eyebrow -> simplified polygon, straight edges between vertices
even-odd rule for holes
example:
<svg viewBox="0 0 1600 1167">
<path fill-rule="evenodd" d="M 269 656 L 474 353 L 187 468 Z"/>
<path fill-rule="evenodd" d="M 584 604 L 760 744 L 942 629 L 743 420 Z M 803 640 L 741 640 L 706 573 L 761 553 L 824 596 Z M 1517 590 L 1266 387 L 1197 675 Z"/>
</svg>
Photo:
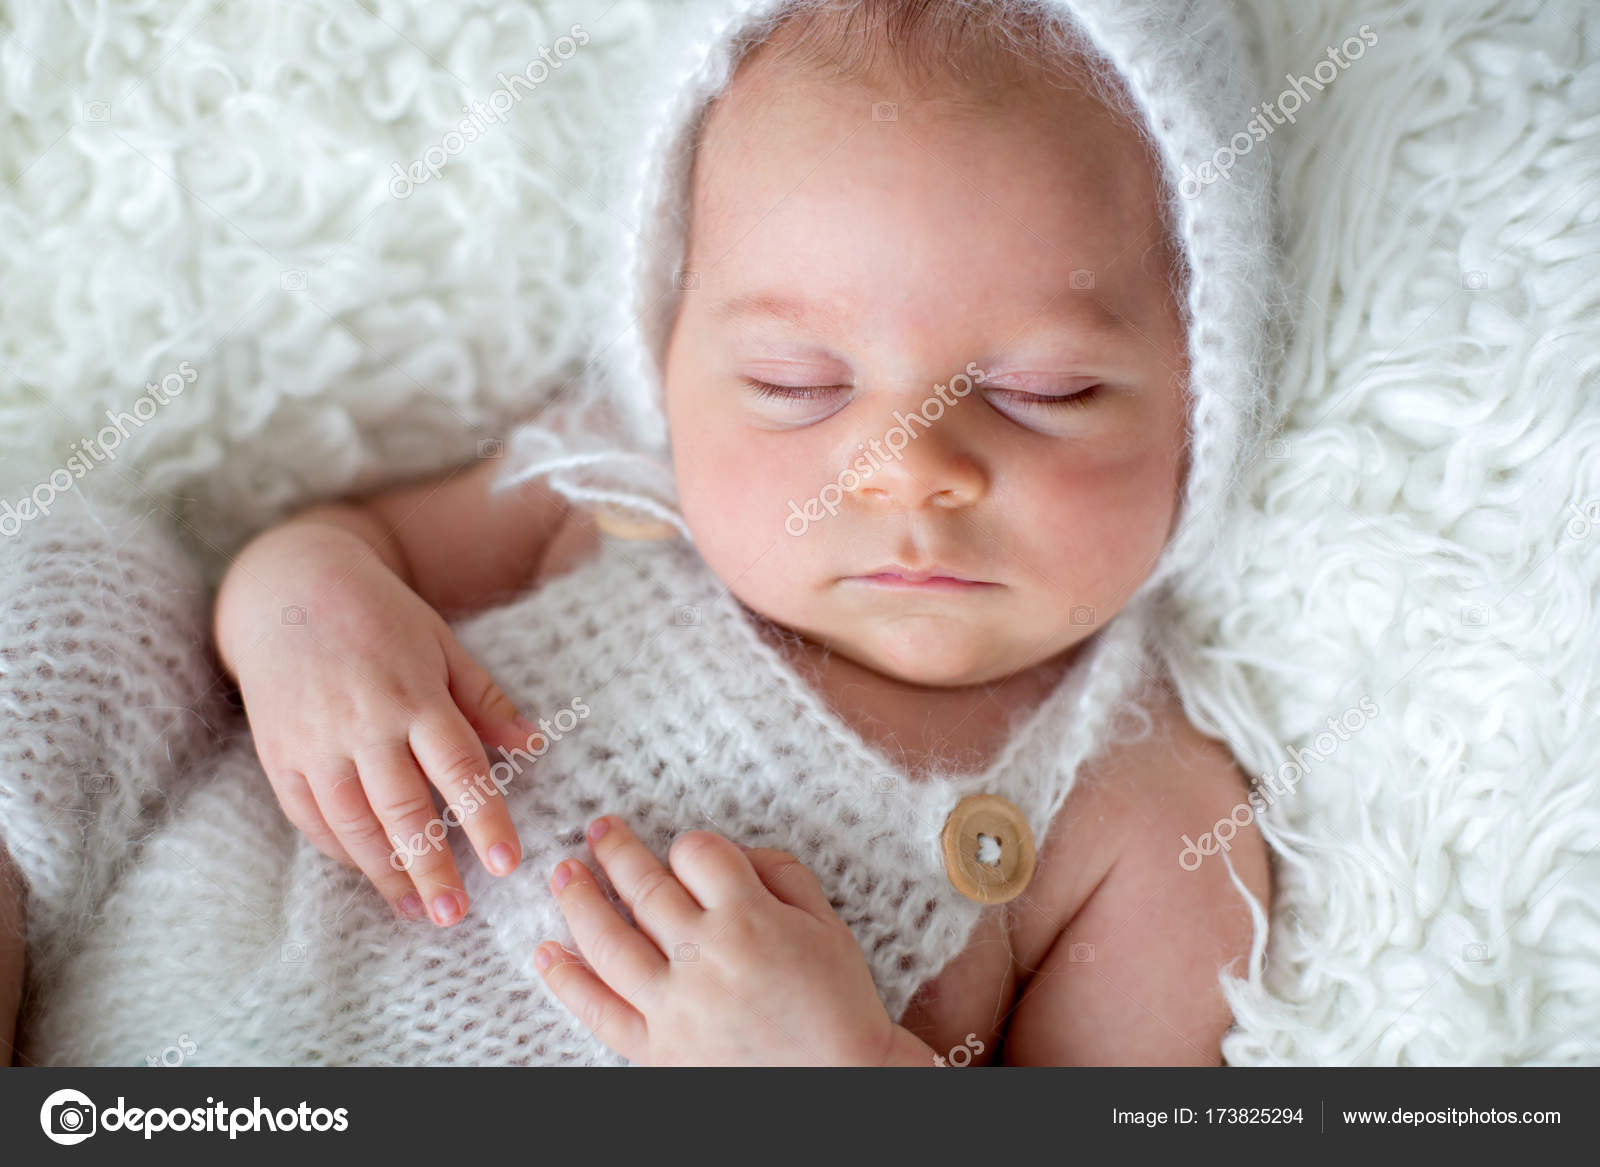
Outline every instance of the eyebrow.
<svg viewBox="0 0 1600 1167">
<path fill-rule="evenodd" d="M 851 316 L 838 308 L 774 292 L 752 292 L 733 297 L 715 306 L 712 311 L 717 318 L 725 321 L 755 317 L 775 319 L 799 328 L 825 333 L 841 333 Z M 1075 327 L 1090 344 L 1108 343 L 1130 330 L 1128 323 L 1104 307 L 1094 298 L 1074 295 L 1070 289 L 1063 289 L 1037 318 L 1040 327 L 1050 324 Z"/>
<path fill-rule="evenodd" d="M 765 317 L 779 320 L 799 328 L 810 328 L 820 331 L 839 331 L 846 314 L 833 307 L 775 293 L 753 292 L 734 297 L 716 306 L 714 313 L 721 321 L 753 317 Z"/>
</svg>

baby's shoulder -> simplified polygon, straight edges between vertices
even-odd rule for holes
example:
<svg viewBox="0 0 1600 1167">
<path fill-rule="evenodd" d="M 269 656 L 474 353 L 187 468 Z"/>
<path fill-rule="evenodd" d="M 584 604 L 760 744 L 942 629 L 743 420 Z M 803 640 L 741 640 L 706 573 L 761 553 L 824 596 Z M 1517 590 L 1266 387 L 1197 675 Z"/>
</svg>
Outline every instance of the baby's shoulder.
<svg viewBox="0 0 1600 1167">
<path fill-rule="evenodd" d="M 1089 787 L 1113 796 L 1119 792 L 1136 797 L 1149 811 L 1179 814 L 1197 808 L 1227 810 L 1245 799 L 1249 783 L 1226 744 L 1201 732 L 1190 720 L 1175 689 L 1165 677 L 1146 686 L 1140 701 L 1150 718 L 1150 730 L 1136 739 L 1116 742 L 1086 766 L 1084 777 Z"/>
<path fill-rule="evenodd" d="M 1084 764 L 1071 795 L 1049 827 L 1042 855 L 1070 856 L 1072 861 L 1052 865 L 1056 887 L 1051 890 L 1064 919 L 1070 919 L 1098 890 L 1110 882 L 1154 889 L 1171 877 L 1187 875 L 1195 865 L 1184 866 L 1186 839 L 1195 841 L 1226 819 L 1234 822 L 1230 856 L 1244 884 L 1264 903 L 1269 883 L 1266 845 L 1254 827 L 1247 780 L 1228 747 L 1193 726 L 1171 684 L 1163 680 L 1146 689 L 1141 702 L 1150 717 L 1149 731 L 1136 740 L 1114 742 Z M 1226 881 L 1225 864 L 1212 862 Z"/>
<path fill-rule="evenodd" d="M 1254 824 L 1247 785 L 1229 750 L 1191 725 L 1175 693 L 1165 688 L 1142 701 L 1152 720 L 1149 734 L 1108 748 L 1086 768 L 1050 831 L 1040 868 L 1054 855 L 1044 895 L 1054 897 L 1039 925 L 1054 927 L 1046 948 L 1016 946 L 1034 958 L 1023 970 L 1043 972 L 1042 991 L 1025 993 L 1006 1035 L 1007 1058 L 1018 1064 L 1217 1064 L 1221 1037 L 1232 1019 L 1218 979 L 1222 969 L 1241 976 L 1255 943 L 1255 922 L 1270 903 L 1271 879 L 1266 846 Z M 1226 855 L 1213 849 L 1196 864 L 1187 854 L 1187 843 L 1231 820 Z"/>
</svg>

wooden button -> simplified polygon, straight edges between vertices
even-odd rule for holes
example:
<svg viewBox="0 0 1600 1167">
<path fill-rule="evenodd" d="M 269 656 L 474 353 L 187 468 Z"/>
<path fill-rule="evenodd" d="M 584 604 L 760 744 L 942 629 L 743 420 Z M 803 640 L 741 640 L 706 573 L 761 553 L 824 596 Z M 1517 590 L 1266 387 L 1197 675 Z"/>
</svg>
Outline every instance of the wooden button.
<svg viewBox="0 0 1600 1167">
<path fill-rule="evenodd" d="M 594 524 L 602 533 L 620 538 L 635 540 L 659 540 L 673 537 L 679 534 L 678 528 L 672 523 L 652 518 L 635 511 L 609 507 L 599 507 L 593 513 Z"/>
<path fill-rule="evenodd" d="M 983 794 L 964 797 L 950 813 L 943 828 L 942 843 L 948 877 L 952 885 L 967 898 L 983 904 L 1005 903 L 1020 894 L 1030 882 L 1035 866 L 1034 842 L 1027 820 L 1015 804 L 998 795 Z"/>
</svg>

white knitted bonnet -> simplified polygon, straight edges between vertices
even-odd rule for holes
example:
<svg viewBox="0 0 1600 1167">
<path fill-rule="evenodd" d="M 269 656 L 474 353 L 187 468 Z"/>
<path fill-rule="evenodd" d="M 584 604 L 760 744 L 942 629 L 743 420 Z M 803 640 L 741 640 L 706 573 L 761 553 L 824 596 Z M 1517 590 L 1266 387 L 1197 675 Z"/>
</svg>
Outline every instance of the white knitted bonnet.
<svg viewBox="0 0 1600 1167">
<path fill-rule="evenodd" d="M 1186 311 L 1191 394 L 1190 465 L 1175 532 L 1135 599 L 1179 580 L 1214 547 L 1242 473 L 1273 419 L 1267 382 L 1281 292 L 1274 262 L 1274 229 L 1267 145 L 1249 134 L 1261 74 L 1224 0 L 995 0 L 1064 15 L 1120 77 L 1165 170 L 1168 216 L 1189 272 Z M 679 297 L 694 278 L 682 272 L 688 224 L 693 143 L 707 104 L 724 90 L 743 56 L 791 9 L 818 0 L 704 0 L 676 43 L 663 44 L 642 66 L 660 72 L 644 79 L 639 134 L 623 161 L 634 230 L 616 226 L 616 261 L 596 276 L 597 331 L 590 366 L 537 418 L 509 436 L 500 488 L 540 475 L 573 501 L 647 514 L 690 536 L 676 501 L 663 400 L 662 367 Z"/>
</svg>

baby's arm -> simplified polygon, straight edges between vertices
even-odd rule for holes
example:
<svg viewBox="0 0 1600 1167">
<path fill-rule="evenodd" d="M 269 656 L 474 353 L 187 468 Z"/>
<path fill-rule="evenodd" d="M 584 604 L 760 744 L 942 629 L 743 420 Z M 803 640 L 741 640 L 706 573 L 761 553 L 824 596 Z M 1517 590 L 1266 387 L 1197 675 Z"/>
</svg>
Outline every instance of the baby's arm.
<svg viewBox="0 0 1600 1167">
<path fill-rule="evenodd" d="M 248 553 L 253 560 L 270 538 L 276 551 L 285 537 L 295 543 L 318 528 L 334 528 L 355 538 L 359 555 L 372 551 L 431 607 L 447 616 L 482 609 L 529 580 L 568 511 L 564 498 L 535 481 L 495 494 L 490 488 L 502 464 L 486 459 L 466 470 L 381 492 L 366 499 L 316 506 L 263 533 L 235 559 L 235 568 L 243 564 Z M 219 620 L 224 595 L 218 594 Z"/>
<path fill-rule="evenodd" d="M 314 507 L 257 536 L 233 561 L 220 587 L 213 624 L 220 660 L 240 686 L 261 761 L 288 817 L 329 857 L 360 868 L 398 911 L 416 917 L 425 907 L 439 924 L 453 924 L 467 909 L 465 891 L 448 847 L 397 848 L 393 841 L 419 838 L 435 816 L 429 782 L 462 812 L 462 826 L 488 870 L 505 875 L 520 859 L 520 845 L 496 790 L 483 788 L 488 762 L 481 743 L 525 746 L 533 730 L 451 634 L 444 617 L 481 608 L 529 580 L 567 511 L 563 499 L 535 481 L 499 494 L 489 491 L 500 463 L 486 461 L 462 473 L 381 493 L 366 500 Z"/>
<path fill-rule="evenodd" d="M 1025 986 L 1006 1033 L 1002 1060 L 1009 1065 L 1218 1065 L 1221 1041 L 1233 1018 L 1217 982 L 1217 971 L 1231 961 L 1242 976 L 1254 933 L 1249 909 L 1232 884 L 1222 853 L 1209 855 L 1192 871 L 1179 864 L 1184 835 L 1196 840 L 1247 801 L 1244 779 L 1226 747 L 1194 730 L 1174 700 L 1157 720 L 1155 737 L 1124 749 L 1087 778 L 1086 801 L 1073 818 L 1091 833 L 1064 852 L 1084 857 L 1091 868 L 1085 897 Z M 1252 822 L 1235 833 L 1227 859 L 1264 911 L 1270 909 L 1271 879 L 1266 844 Z"/>
</svg>

